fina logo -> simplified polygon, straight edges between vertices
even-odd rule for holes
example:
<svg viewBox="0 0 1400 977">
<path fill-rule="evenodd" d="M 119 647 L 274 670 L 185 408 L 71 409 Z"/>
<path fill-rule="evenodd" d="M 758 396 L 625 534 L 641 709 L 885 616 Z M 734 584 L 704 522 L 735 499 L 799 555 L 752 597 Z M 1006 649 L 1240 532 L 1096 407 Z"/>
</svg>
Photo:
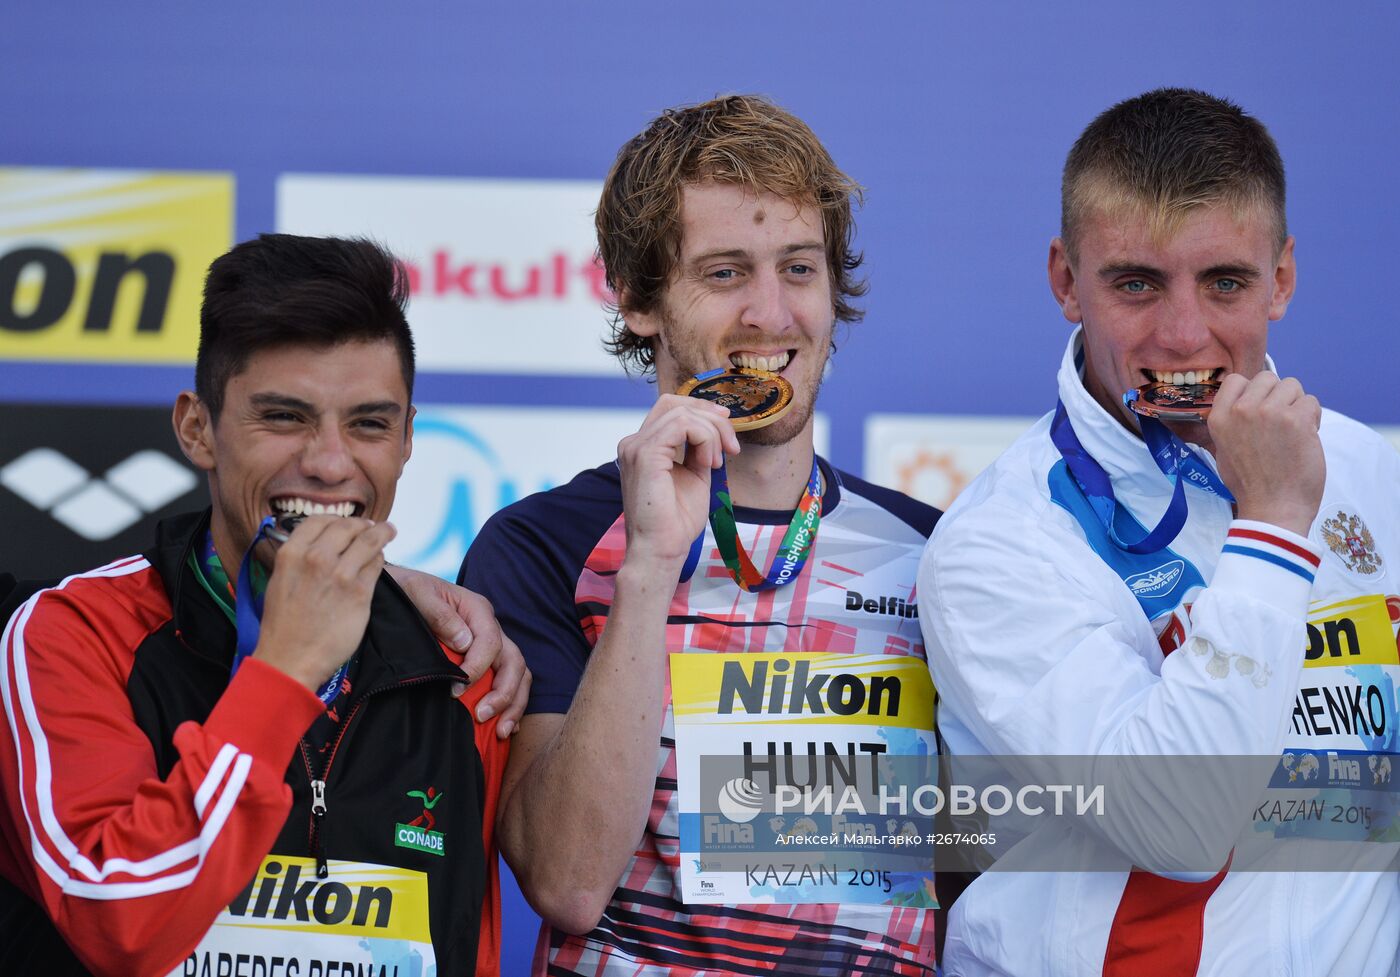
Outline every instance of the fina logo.
<svg viewBox="0 0 1400 977">
<path fill-rule="evenodd" d="M 1162 565 L 1149 571 L 1126 578 L 1125 583 L 1136 597 L 1164 597 L 1172 590 L 1184 571 L 1184 561 L 1179 559 Z"/>
<path fill-rule="evenodd" d="M 466 551 L 487 519 L 496 511 L 519 500 L 523 495 L 549 488 L 550 484 L 522 486 L 506 468 L 506 462 L 488 442 L 457 419 L 420 414 L 414 420 L 414 452 L 399 482 L 392 519 L 399 534 L 387 552 L 390 560 L 454 580 Z"/>
</svg>

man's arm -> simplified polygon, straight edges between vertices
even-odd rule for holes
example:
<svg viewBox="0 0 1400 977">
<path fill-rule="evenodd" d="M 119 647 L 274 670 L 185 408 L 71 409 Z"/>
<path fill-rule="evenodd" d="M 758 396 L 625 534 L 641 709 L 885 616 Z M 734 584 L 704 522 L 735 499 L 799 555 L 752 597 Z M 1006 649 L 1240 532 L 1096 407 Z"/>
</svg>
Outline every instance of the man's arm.
<svg viewBox="0 0 1400 977">
<path fill-rule="evenodd" d="M 499 721 L 493 727 L 500 738 L 505 739 L 515 731 L 529 699 L 530 675 L 519 648 L 505 640 L 489 602 L 480 595 L 430 574 L 391 564 L 385 568 L 408 596 L 440 642 L 464 657 L 460 664 L 470 684 L 489 670 L 494 673 L 490 691 L 472 709 L 480 723 L 499 716 Z"/>
<path fill-rule="evenodd" d="M 203 724 L 182 723 L 172 737 L 180 758 L 164 781 L 158 778 L 151 745 L 134 719 L 125 688 L 136 648 L 170 618 L 161 581 L 141 557 L 69 579 L 25 603 L 6 627 L 0 657 L 8 735 L 1 738 L 9 848 L 21 855 L 14 880 L 38 900 L 85 965 L 101 974 L 164 973 L 190 952 L 231 898 L 245 885 L 280 833 L 292 800 L 284 777 L 296 743 L 323 707 L 313 690 L 353 653 L 363 637 L 391 526 L 360 519 L 312 516 L 279 548 L 267 591 L 259 641 Z"/>
<path fill-rule="evenodd" d="M 180 759 L 165 780 L 159 780 L 150 743 L 132 718 L 124 687 L 135 645 L 158 623 L 148 615 L 144 561 L 136 561 L 128 573 L 70 579 L 62 590 L 45 591 L 24 605 L 6 630 L 0 650 L 7 729 L 0 739 L 0 773 L 4 782 L 4 834 L 18 861 L 5 864 L 6 875 L 38 901 L 86 966 L 98 975 L 167 972 L 195 945 L 221 909 L 243 888 L 277 837 L 292 802 L 284 774 L 299 735 L 323 708 L 315 696 L 295 681 L 255 659 L 244 664 L 204 724 L 183 723 L 173 737 Z"/>
<path fill-rule="evenodd" d="M 665 628 L 668 611 L 688 549 L 708 518 L 709 472 L 739 446 L 724 409 L 684 398 L 663 395 L 638 432 L 618 445 L 627 539 L 608 618 L 566 714 L 536 713 L 525 717 L 510 759 L 499 821 L 501 848 L 533 906 L 553 925 L 571 933 L 584 933 L 595 926 L 643 834 L 654 791 L 656 753 L 664 711 L 667 668 Z M 684 451 L 685 464 L 674 461 Z"/>
<path fill-rule="evenodd" d="M 1240 514 L 1273 521 L 1235 520 L 1209 585 L 1194 602 L 1184 643 L 1154 673 L 1155 635 L 1135 600 L 1081 537 L 1069 516 L 1045 499 L 1037 512 L 1020 500 L 991 497 L 969 511 L 956 508 L 937 527 L 919 569 L 920 613 L 933 674 L 940 691 L 940 721 L 967 730 L 986 752 L 1008 756 L 1274 756 L 1282 747 L 1306 644 L 1304 626 L 1318 549 L 1303 536 L 1319 502 L 1325 468 L 1317 435 L 1317 402 L 1270 376 L 1255 386 L 1236 376 L 1221 392 L 1212 422 L 1223 473 L 1238 496 Z M 1196 786 L 1165 805 L 1150 782 L 1115 781 L 1117 816 L 1085 820 L 1081 823 L 1138 865 L 1161 871 L 1199 871 L 1222 864 L 1263 783 L 1232 776 L 1238 769 L 1221 764 L 1200 764 Z M 948 728 L 944 733 L 952 753 L 961 752 L 960 729 Z M 1124 764 L 1113 769 L 1129 774 L 1140 769 Z M 1283 403 L 1264 403 L 1275 393 Z"/>
</svg>

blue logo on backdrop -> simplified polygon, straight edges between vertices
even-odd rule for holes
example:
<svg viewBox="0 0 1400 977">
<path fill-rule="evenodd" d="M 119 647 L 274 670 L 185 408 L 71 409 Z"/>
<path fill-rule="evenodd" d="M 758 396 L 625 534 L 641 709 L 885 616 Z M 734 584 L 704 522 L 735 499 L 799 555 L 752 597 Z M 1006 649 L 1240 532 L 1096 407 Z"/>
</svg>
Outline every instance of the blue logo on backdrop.
<svg viewBox="0 0 1400 977">
<path fill-rule="evenodd" d="M 399 534 L 390 549 L 391 560 L 455 580 L 462 558 L 482 526 L 493 513 L 528 494 L 553 487 L 547 478 L 525 486 L 496 450 L 465 423 L 420 411 L 414 422 L 414 450 L 401 478 L 392 517 Z"/>
</svg>

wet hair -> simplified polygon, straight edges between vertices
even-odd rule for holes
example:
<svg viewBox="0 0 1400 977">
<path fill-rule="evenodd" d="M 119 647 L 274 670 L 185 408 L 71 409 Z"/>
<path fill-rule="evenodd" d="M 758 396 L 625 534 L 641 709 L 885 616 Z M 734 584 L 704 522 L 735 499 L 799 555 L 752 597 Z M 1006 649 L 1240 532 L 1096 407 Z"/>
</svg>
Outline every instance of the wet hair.
<svg viewBox="0 0 1400 977">
<path fill-rule="evenodd" d="M 406 388 L 411 399 L 415 367 L 414 345 L 404 312 L 409 289 L 405 269 L 388 251 L 370 240 L 265 234 L 239 244 L 211 264 L 206 280 L 200 316 L 200 339 L 195 371 L 195 392 L 217 420 L 229 379 L 241 372 L 253 355 L 267 349 L 291 346 L 327 348 L 351 341 L 390 341 L 396 347 Z"/>
<path fill-rule="evenodd" d="M 1062 177 L 1062 238 L 1073 261 L 1077 234 L 1091 212 L 1144 212 L 1155 237 L 1170 236 L 1192 210 L 1219 203 L 1231 208 L 1239 218 L 1250 212 L 1265 212 L 1273 221 L 1279 250 L 1287 240 L 1284 167 L 1276 144 L 1264 125 L 1230 101 L 1193 89 L 1161 88 L 1121 102 L 1103 112 L 1085 129 L 1068 154 Z"/>
<path fill-rule="evenodd" d="M 865 294 L 869 286 L 854 274 L 864 258 L 853 250 L 853 203 L 861 203 L 862 189 L 838 167 L 807 124 L 762 96 L 731 95 L 695 105 L 668 109 L 622 147 L 606 179 L 596 216 L 599 254 L 606 270 L 606 282 L 619 299 L 612 311 L 612 336 L 605 346 L 627 366 L 646 373 L 654 368 L 654 339 L 633 334 L 624 323 L 627 312 L 651 313 L 660 303 L 680 255 L 683 188 L 710 182 L 737 185 L 815 207 L 821 213 L 835 319 L 842 322 L 857 322 L 864 314 L 849 301 Z"/>
</svg>

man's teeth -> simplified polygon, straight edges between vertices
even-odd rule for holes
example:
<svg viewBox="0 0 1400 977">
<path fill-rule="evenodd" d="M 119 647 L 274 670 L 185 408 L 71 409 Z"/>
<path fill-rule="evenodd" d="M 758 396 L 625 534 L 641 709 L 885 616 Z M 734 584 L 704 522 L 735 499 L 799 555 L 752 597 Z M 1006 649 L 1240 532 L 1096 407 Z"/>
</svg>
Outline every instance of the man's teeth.
<svg viewBox="0 0 1400 977">
<path fill-rule="evenodd" d="M 272 501 L 273 510 L 283 513 L 302 515 L 332 515 L 347 517 L 354 514 L 356 504 L 352 502 L 325 504 L 299 498 L 285 498 Z"/>
<path fill-rule="evenodd" d="M 790 353 L 784 352 L 775 355 L 765 356 L 749 353 L 735 353 L 730 356 L 731 362 L 736 367 L 762 370 L 770 372 L 777 372 L 785 368 L 790 360 Z"/>
<path fill-rule="evenodd" d="M 1193 384 L 1210 382 L 1218 371 L 1214 370 L 1164 371 L 1147 371 L 1155 382 L 1178 384 Z"/>
</svg>

